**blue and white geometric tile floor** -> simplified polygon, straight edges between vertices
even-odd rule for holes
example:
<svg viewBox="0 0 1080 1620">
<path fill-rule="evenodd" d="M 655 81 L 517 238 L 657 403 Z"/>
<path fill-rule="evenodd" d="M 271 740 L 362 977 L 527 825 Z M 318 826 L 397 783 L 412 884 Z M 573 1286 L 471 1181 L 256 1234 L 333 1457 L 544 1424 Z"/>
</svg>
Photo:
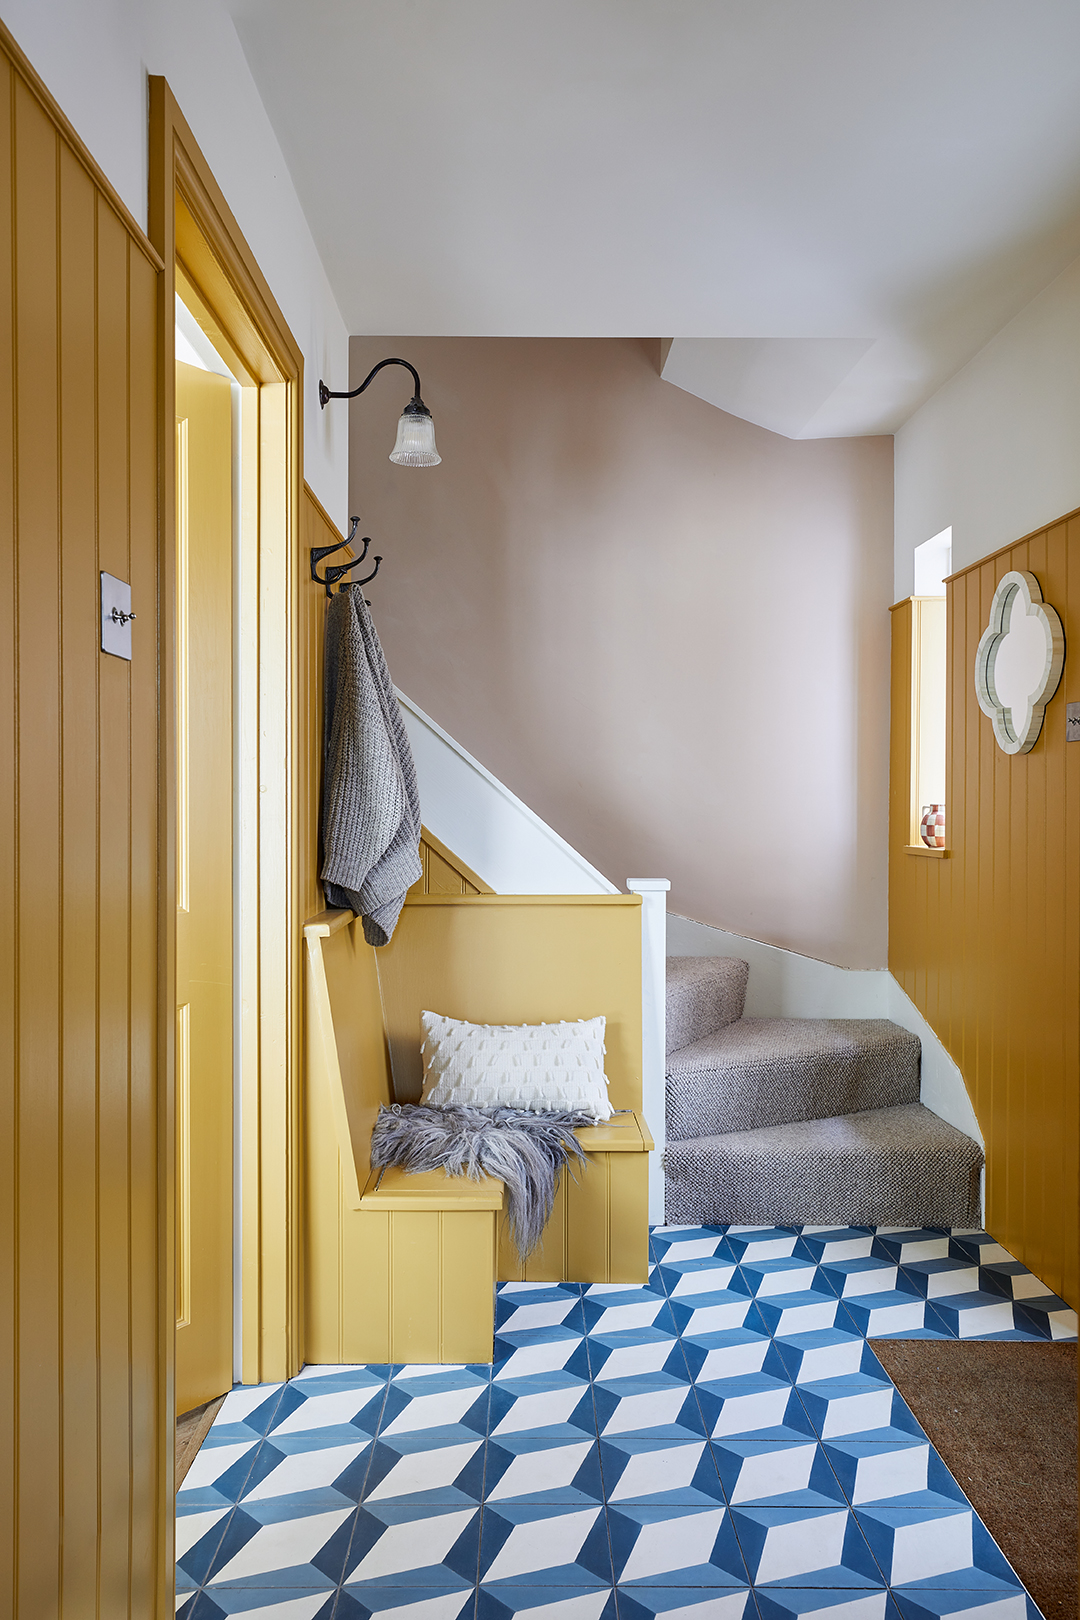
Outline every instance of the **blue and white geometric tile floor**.
<svg viewBox="0 0 1080 1620">
<path fill-rule="evenodd" d="M 228 1396 L 177 1497 L 177 1610 L 185 1620 L 696 1620 L 1034 1620 L 1036 1609 L 867 1344 L 866 1337 L 1074 1339 L 1077 1317 L 983 1231 L 807 1228 L 654 1228 L 649 1285 L 500 1284 L 494 1366 L 311 1366 L 285 1385 L 238 1388 Z"/>
</svg>

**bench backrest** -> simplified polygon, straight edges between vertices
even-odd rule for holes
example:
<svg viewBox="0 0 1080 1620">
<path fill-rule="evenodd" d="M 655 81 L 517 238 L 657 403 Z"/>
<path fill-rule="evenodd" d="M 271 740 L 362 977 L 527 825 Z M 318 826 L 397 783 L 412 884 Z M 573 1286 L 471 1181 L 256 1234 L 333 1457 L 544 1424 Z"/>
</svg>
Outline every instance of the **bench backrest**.
<svg viewBox="0 0 1080 1620">
<path fill-rule="evenodd" d="M 606 1068 L 613 1107 L 640 1109 L 642 1050 L 641 995 L 641 913 L 639 896 L 463 896 L 427 895 L 407 902 L 390 944 L 376 952 L 384 1022 L 388 1039 L 395 1096 L 401 1102 L 417 1101 L 421 1090 L 420 1013 L 425 1009 L 477 1023 L 529 1024 L 606 1016 Z"/>
<path fill-rule="evenodd" d="M 314 1112 L 309 1105 L 309 1130 L 328 1102 L 340 1153 L 341 1172 L 351 1182 L 352 1202 L 356 1203 L 370 1172 L 370 1137 L 379 1106 L 393 1101 L 388 1052 L 384 1029 L 374 948 L 364 942 L 361 924 L 351 922 L 349 912 L 324 913 L 304 926 L 307 944 L 306 1031 L 308 1080 L 320 1089 Z"/>
<path fill-rule="evenodd" d="M 425 1009 L 479 1023 L 536 1023 L 605 1016 L 609 1094 L 614 1108 L 642 1108 L 641 919 L 640 896 L 484 896 L 426 895 L 407 901 L 390 944 L 377 950 L 364 943 L 360 922 L 350 922 L 346 913 L 327 913 L 307 924 L 309 985 L 307 998 L 309 1069 L 317 1066 L 329 1084 L 343 1156 L 349 1144 L 360 1191 L 370 1171 L 369 1140 L 379 1104 L 416 1101 L 421 1090 L 420 1013 Z"/>
</svg>

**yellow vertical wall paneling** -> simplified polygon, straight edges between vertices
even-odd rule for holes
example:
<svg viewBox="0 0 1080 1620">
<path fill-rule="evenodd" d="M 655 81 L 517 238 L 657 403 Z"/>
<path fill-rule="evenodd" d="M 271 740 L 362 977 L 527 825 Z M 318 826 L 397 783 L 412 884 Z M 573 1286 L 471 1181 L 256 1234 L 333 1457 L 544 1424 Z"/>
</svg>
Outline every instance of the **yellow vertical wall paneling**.
<svg viewBox="0 0 1080 1620">
<path fill-rule="evenodd" d="M 185 417 L 176 422 L 176 473 L 177 509 L 175 563 L 175 636 L 176 640 L 175 673 L 175 727 L 176 903 L 179 910 L 187 910 L 189 906 L 190 856 L 190 760 L 191 738 L 189 690 L 189 576 L 190 546 L 188 494 L 189 488 L 188 421 Z"/>
<path fill-rule="evenodd" d="M 22 1620 L 90 1613 L 137 1617 L 169 1611 L 168 1529 L 171 1501 L 161 1388 L 162 1245 L 156 1151 L 160 1110 L 156 1059 L 158 702 L 155 618 L 158 596 L 156 415 L 158 258 L 4 29 L 0 28 L 0 259 L 4 316 L 0 324 L 0 504 L 5 587 L 0 593 L 0 803 L 2 911 L 0 965 L 5 1061 L 0 1067 L 0 1513 L 0 1611 Z M 136 613 L 132 663 L 100 654 L 99 569 L 130 581 Z"/>
<path fill-rule="evenodd" d="M 96 800 L 97 761 L 91 757 L 98 727 L 98 686 L 91 670 L 91 637 L 78 630 L 80 601 L 93 602 L 97 586 L 94 533 L 96 462 L 93 428 L 95 385 L 95 346 L 87 337 L 96 328 L 97 292 L 85 268 L 62 253 L 60 268 L 62 374 L 60 432 L 64 447 L 60 511 L 64 556 L 61 611 L 65 622 L 60 666 L 67 759 L 62 788 L 63 862 L 70 905 L 63 923 L 61 954 L 63 983 L 61 1128 L 59 1144 L 64 1184 L 61 1218 L 61 1315 L 66 1332 L 85 1345 L 97 1332 L 98 1166 L 96 1111 L 89 1100 L 98 1094 L 95 1002 L 98 976 L 95 880 L 91 877 L 97 863 L 97 826 L 85 813 L 86 802 Z M 63 1369 L 64 1490 L 95 1499 L 100 1458 L 94 1413 L 98 1396 L 96 1368 L 84 1363 Z M 98 207 L 95 188 L 73 153 L 60 149 L 60 241 L 92 240 Z M 99 1559 L 94 1524 L 74 1514 L 66 1528 L 60 1591 L 76 1591 L 83 1580 L 96 1579 Z M 146 601 L 146 587 L 132 580 L 133 589 Z M 136 1007 L 141 1004 L 138 986 L 131 987 Z"/>
<path fill-rule="evenodd" d="M 490 1278 L 494 1273 L 496 1250 L 496 1221 L 484 1211 L 460 1211 L 440 1214 L 440 1292 L 442 1307 L 439 1323 L 438 1360 L 446 1362 L 455 1359 L 450 1352 L 456 1349 L 452 1335 L 460 1341 L 463 1336 L 462 1324 L 472 1324 L 471 1337 L 466 1337 L 461 1347 L 468 1350 L 467 1360 L 485 1361 L 492 1353 L 487 1344 L 487 1323 L 492 1297 Z M 469 1255 L 487 1246 L 487 1260 L 484 1268 L 470 1263 Z"/>
<path fill-rule="evenodd" d="M 186 1327 L 191 1321 L 191 1100 L 190 1002 L 177 1006 L 176 1061 L 176 1322 L 178 1328 Z"/>
<path fill-rule="evenodd" d="M 16 488 L 19 530 L 54 541 L 41 555 L 33 584 L 20 567 L 17 577 L 19 740 L 13 778 L 17 784 L 17 950 L 28 971 L 19 973 L 17 1011 L 20 1040 L 18 1137 L 21 1166 L 34 1173 L 18 1176 L 16 1220 L 24 1261 L 15 1317 L 19 1341 L 16 1388 L 34 1457 L 22 1472 L 19 1495 L 20 1561 L 28 1554 L 32 1561 L 24 1601 L 46 1610 L 60 1599 L 53 1572 L 33 1558 L 33 1524 L 59 1539 L 61 1445 L 60 1414 L 49 1390 L 61 1357 L 61 1326 L 55 1280 L 59 1244 L 55 1222 L 61 1195 L 61 1165 L 56 1138 L 62 1057 L 54 1015 L 62 996 L 58 956 L 63 874 L 53 854 L 61 840 L 61 764 L 60 689 L 54 673 L 58 660 L 60 559 L 57 498 L 62 471 L 56 426 L 58 395 L 56 134 L 24 86 L 16 80 L 14 182 L 19 220 L 15 248 L 16 389 L 17 393 Z M 114 954 L 110 1002 L 102 1034 L 106 1112 L 113 1115 L 110 1082 L 116 1083 L 112 1045 L 121 1019 L 126 1024 L 126 972 Z M 115 1298 L 124 1288 L 119 1254 L 109 1254 L 105 1286 Z M 126 875 L 116 862 L 113 829 L 108 829 L 105 859 L 126 901 Z M 31 355 L 43 369 L 42 387 L 35 387 L 29 369 Z M 103 1148 L 106 1174 L 116 1160 L 111 1142 Z M 36 702 L 26 703 L 45 671 L 49 671 Z M 105 702 L 119 693 L 118 679 L 106 687 Z M 25 902 L 37 888 L 37 909 L 28 911 Z M 101 794 L 116 803 L 109 784 L 101 783 Z M 127 1193 L 122 1170 L 116 1187 Z"/>
<path fill-rule="evenodd" d="M 300 607 L 298 661 L 299 681 L 297 699 L 299 734 L 297 753 L 299 780 L 298 805 L 299 827 L 299 851 L 302 915 L 309 918 L 322 909 L 324 903 L 318 876 L 319 824 L 323 725 L 323 668 L 326 598 L 324 588 L 310 579 L 309 560 L 311 548 L 339 543 L 344 539 L 309 487 L 305 483 L 301 513 L 301 534 L 297 564 Z"/>
<path fill-rule="evenodd" d="M 1004 1245 L 1074 1306 L 1080 1303 L 1077 1218 L 1080 1062 L 1080 748 L 1065 743 L 1065 704 L 1080 697 L 1071 649 L 1080 644 L 1080 514 L 1072 514 L 954 576 L 948 583 L 946 860 L 913 859 L 904 849 L 910 812 L 912 603 L 893 609 L 893 678 L 890 809 L 890 968 L 947 1047 L 963 1073 L 987 1146 L 987 1226 Z M 1046 711 L 1043 731 L 1030 754 L 1010 756 L 1000 751 L 974 694 L 974 659 L 997 583 L 1010 568 L 1031 570 L 1064 622 L 1067 654 L 1062 684 Z"/>
</svg>

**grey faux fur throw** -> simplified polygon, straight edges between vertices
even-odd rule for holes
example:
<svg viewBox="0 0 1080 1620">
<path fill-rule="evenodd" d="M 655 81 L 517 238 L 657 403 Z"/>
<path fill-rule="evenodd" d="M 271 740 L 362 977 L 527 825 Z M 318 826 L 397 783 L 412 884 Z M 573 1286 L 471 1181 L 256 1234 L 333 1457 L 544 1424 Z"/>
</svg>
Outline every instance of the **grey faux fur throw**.
<svg viewBox="0 0 1080 1620">
<path fill-rule="evenodd" d="M 322 800 L 322 877 L 328 906 L 351 909 L 362 916 L 365 940 L 374 947 L 386 944 L 393 933 L 407 891 L 423 872 L 418 851 L 421 821 L 414 764 L 398 702 L 379 641 L 360 586 L 350 586 L 332 597 L 327 606 L 325 650 L 325 749 Z"/>
<path fill-rule="evenodd" d="M 534 1113 L 510 1109 L 482 1109 L 465 1106 L 445 1108 L 397 1104 L 380 1108 L 372 1135 L 371 1163 L 374 1168 L 398 1166 L 411 1173 L 440 1169 L 477 1180 L 486 1175 L 502 1180 L 506 1188 L 511 1233 L 523 1260 L 536 1247 L 553 1207 L 560 1172 L 571 1159 L 583 1164 L 586 1157 L 574 1134 L 575 1127 L 595 1124 L 593 1117 L 579 1112 Z"/>
</svg>

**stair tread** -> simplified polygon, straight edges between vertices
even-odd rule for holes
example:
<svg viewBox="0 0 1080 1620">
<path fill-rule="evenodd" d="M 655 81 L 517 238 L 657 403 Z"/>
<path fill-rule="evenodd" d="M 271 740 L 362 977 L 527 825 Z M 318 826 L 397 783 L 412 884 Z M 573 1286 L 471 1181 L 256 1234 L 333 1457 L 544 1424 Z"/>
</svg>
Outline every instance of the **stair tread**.
<svg viewBox="0 0 1080 1620">
<path fill-rule="evenodd" d="M 886 1107 L 682 1140 L 676 1144 L 681 1149 L 689 1149 L 696 1143 L 724 1143 L 750 1152 L 755 1149 L 772 1152 L 783 1144 L 827 1146 L 845 1151 L 863 1149 L 887 1144 L 891 1150 L 916 1154 L 922 1152 L 930 1140 L 953 1146 L 967 1156 L 982 1158 L 982 1151 L 973 1140 L 918 1102 Z"/>
<path fill-rule="evenodd" d="M 785 1060 L 823 1054 L 856 1055 L 898 1040 L 918 1048 L 920 1039 L 889 1019 L 742 1019 L 709 1033 L 669 1055 L 667 1069 L 669 1076 L 704 1069 L 724 1068 L 746 1062 L 764 1064 L 779 1057 Z"/>
<path fill-rule="evenodd" d="M 890 1020 L 808 1019 L 744 1019 L 700 1038 L 669 1060 L 666 1079 L 667 1136 L 674 1141 L 914 1103 L 919 1099 L 921 1043 L 917 1037 Z"/>
</svg>

